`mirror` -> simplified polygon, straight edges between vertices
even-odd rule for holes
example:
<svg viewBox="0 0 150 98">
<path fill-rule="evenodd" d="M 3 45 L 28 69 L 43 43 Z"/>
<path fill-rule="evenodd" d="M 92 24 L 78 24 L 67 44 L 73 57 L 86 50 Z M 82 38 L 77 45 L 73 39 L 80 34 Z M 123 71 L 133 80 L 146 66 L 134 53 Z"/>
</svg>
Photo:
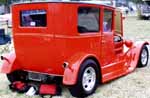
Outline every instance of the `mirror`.
<svg viewBox="0 0 150 98">
<path fill-rule="evenodd" d="M 5 35 L 5 29 L 0 29 L 0 45 L 4 45 L 11 41 L 11 37 L 9 35 Z"/>
<path fill-rule="evenodd" d="M 123 41 L 122 37 L 120 36 L 114 36 L 114 42 L 119 42 Z"/>
</svg>

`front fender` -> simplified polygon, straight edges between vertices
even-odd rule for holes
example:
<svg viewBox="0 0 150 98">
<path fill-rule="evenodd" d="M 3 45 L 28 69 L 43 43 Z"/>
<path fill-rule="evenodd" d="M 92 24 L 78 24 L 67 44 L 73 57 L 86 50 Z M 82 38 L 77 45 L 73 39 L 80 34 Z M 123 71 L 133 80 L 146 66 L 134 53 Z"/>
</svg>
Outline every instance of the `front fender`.
<svg viewBox="0 0 150 98">
<path fill-rule="evenodd" d="M 145 45 L 146 45 L 150 44 L 147 42 L 139 41 L 134 43 L 132 48 L 130 49 L 129 50 L 126 56 L 127 57 L 131 57 L 130 60 L 126 60 L 130 62 L 129 65 L 130 66 L 128 71 L 130 72 L 134 71 L 134 70 L 137 66 L 139 59 L 142 47 Z"/>
<path fill-rule="evenodd" d="M 17 66 L 16 61 L 16 55 L 13 51 L 13 53 L 8 54 L 4 56 L 2 56 L 2 58 L 3 62 L 1 67 L 0 70 L 1 73 L 7 73 L 5 74 L 11 73 L 11 72 L 19 69 L 19 66 Z"/>
<path fill-rule="evenodd" d="M 69 59 L 68 60 L 69 65 L 67 66 L 69 67 L 65 68 L 63 79 L 63 84 L 68 85 L 72 85 L 76 84 L 77 78 L 78 78 L 78 74 L 80 69 L 80 66 L 84 60 L 90 57 L 95 57 L 95 58 L 97 57 L 91 54 L 81 53 L 79 53 L 73 56 Z"/>
</svg>

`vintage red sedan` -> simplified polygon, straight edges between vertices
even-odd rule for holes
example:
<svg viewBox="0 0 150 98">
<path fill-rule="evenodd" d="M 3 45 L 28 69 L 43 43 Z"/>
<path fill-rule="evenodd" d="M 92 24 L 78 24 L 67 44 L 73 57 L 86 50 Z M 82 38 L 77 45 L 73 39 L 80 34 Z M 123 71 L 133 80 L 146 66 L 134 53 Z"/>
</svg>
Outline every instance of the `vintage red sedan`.
<svg viewBox="0 0 150 98">
<path fill-rule="evenodd" d="M 16 81 L 22 81 L 27 83 L 32 81 L 40 83 L 49 83 L 52 81 L 57 84 L 60 83 L 67 86 L 73 96 L 78 97 L 83 97 L 87 96 L 91 94 L 96 90 L 97 84 L 104 83 L 111 80 L 116 78 L 127 74 L 133 71 L 137 67 L 144 67 L 148 64 L 149 55 L 147 46 L 150 43 L 146 42 L 134 42 L 127 40 L 123 38 L 123 18 L 121 12 L 117 9 L 113 7 L 100 4 L 87 3 L 77 2 L 37 2 L 33 3 L 27 3 L 15 4 L 12 6 L 13 34 L 13 39 L 15 51 L 7 55 L 2 56 L 3 63 L 2 67 L 0 71 L 7 74 L 8 80 L 12 83 Z"/>
</svg>

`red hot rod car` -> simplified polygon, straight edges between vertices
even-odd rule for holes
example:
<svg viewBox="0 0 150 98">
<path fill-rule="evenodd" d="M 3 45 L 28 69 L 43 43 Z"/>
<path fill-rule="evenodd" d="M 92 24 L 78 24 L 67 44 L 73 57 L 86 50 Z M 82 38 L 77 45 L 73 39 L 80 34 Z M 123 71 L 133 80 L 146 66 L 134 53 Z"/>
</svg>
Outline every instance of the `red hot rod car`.
<svg viewBox="0 0 150 98">
<path fill-rule="evenodd" d="M 120 11 L 113 7 L 108 6 L 99 4 L 86 3 L 78 2 L 36 2 L 34 3 L 27 3 L 15 4 L 12 6 L 13 34 L 13 39 L 15 51 L 6 56 L 2 56 L 3 64 L 1 70 L 2 73 L 6 73 L 9 81 L 13 84 L 15 81 L 30 82 L 46 83 L 48 84 L 54 81 L 53 83 L 61 83 L 64 85 L 68 86 L 70 91 L 73 96 L 80 97 L 87 96 L 91 94 L 96 90 L 97 84 L 104 83 L 113 79 L 127 74 L 133 71 L 137 67 L 143 67 L 147 65 L 149 56 L 148 51 L 147 45 L 150 43 L 146 42 L 137 42 L 133 43 L 132 41 L 123 39 L 123 20 L 122 15 Z"/>
</svg>

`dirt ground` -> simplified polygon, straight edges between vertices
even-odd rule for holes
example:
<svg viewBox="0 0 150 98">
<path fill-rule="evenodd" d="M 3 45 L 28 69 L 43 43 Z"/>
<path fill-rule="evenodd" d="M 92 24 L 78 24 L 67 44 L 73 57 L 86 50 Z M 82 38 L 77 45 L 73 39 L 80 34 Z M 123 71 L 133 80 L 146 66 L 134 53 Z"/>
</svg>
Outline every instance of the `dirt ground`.
<svg viewBox="0 0 150 98">
<path fill-rule="evenodd" d="M 89 98 L 150 98 L 150 61 L 148 65 L 148 66 L 144 68 L 137 69 L 132 73 L 130 74 L 117 79 L 102 85 L 100 85 L 94 94 L 88 97 Z M 140 40 L 149 40 L 150 42 L 150 20 L 139 20 L 135 17 L 129 17 L 124 20 L 124 25 L 125 37 L 126 39 L 130 39 L 135 41 Z M 39 96 L 29 97 L 26 96 L 22 94 L 18 94 L 10 91 L 8 87 L 9 82 L 7 80 L 4 74 L 0 74 L 0 98 L 40 98 Z M 52 98 L 73 98 L 70 94 L 67 88 L 63 88 L 63 91 L 62 96 L 56 96 Z"/>
</svg>

